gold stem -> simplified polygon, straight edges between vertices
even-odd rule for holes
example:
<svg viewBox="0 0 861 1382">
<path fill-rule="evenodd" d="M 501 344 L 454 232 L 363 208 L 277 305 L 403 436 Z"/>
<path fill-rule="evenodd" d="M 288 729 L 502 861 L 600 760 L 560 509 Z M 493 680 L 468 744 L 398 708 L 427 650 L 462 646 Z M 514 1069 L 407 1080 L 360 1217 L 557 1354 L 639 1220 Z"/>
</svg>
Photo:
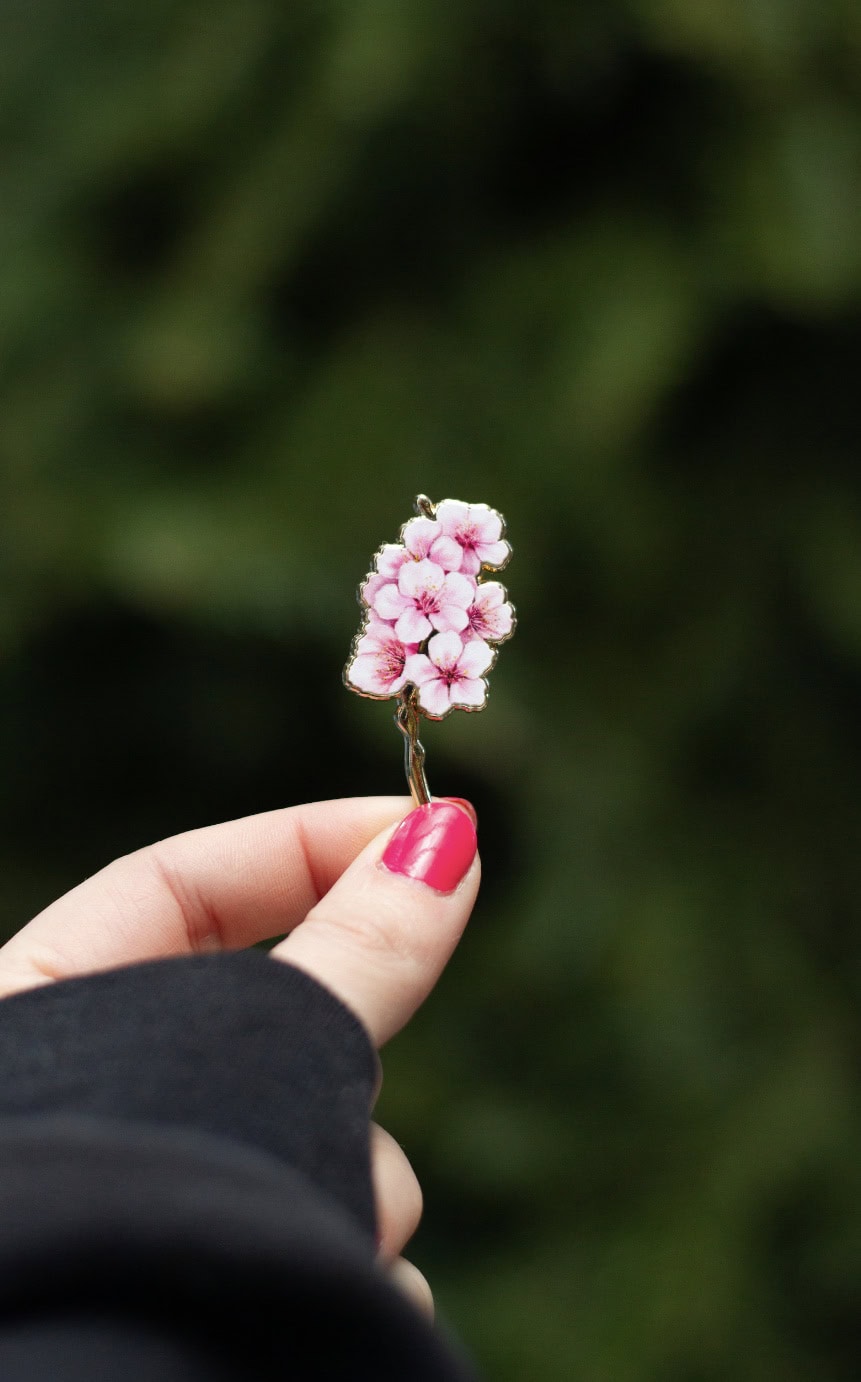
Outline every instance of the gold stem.
<svg viewBox="0 0 861 1382">
<path fill-rule="evenodd" d="M 425 749 L 418 738 L 419 718 L 416 688 L 409 688 L 400 693 L 398 707 L 395 716 L 395 721 L 405 740 L 405 773 L 412 797 L 416 806 L 422 806 L 430 803 L 431 798 L 424 770 Z"/>
</svg>

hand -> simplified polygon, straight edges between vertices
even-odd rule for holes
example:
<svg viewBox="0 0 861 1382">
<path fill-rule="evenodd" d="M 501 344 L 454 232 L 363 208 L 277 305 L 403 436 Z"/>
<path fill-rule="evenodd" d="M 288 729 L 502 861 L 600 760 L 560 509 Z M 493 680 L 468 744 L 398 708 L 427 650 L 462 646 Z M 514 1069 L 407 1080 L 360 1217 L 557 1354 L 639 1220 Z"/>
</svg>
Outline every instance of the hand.
<svg viewBox="0 0 861 1382">
<path fill-rule="evenodd" d="M 468 822 L 458 806 L 435 804 L 432 817 L 454 837 L 455 861 L 467 869 L 460 884 L 447 893 L 380 864 L 396 824 L 409 813 L 409 803 L 399 798 L 364 798 L 322 802 L 280 810 L 183 834 L 147 847 L 114 862 L 43 911 L 0 950 L 0 998 L 42 984 L 160 957 L 244 947 L 286 933 L 270 954 L 302 968 L 339 997 L 361 1019 L 377 1047 L 399 1030 L 429 993 L 463 931 L 478 891 L 480 868 Z M 421 1190 L 407 1158 L 391 1136 L 373 1124 L 371 1143 L 382 1257 L 399 1283 L 423 1309 L 432 1310 L 431 1291 L 418 1270 L 398 1256 L 418 1225 L 422 1203 Z M 438 855 L 426 847 L 420 857 L 426 870 Z M 432 881 L 451 883 L 435 874 Z"/>
</svg>

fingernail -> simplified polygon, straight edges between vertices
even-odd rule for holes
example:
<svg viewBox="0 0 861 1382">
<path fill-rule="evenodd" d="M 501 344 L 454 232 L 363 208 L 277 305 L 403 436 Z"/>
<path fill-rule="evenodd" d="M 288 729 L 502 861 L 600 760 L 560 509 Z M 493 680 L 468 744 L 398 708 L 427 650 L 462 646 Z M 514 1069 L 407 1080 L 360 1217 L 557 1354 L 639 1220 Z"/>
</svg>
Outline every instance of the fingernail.
<svg viewBox="0 0 861 1382">
<path fill-rule="evenodd" d="M 415 809 L 401 822 L 386 848 L 381 862 L 388 870 L 424 883 L 440 893 L 448 893 L 455 889 L 467 872 L 475 856 L 477 845 L 475 828 L 465 812 L 446 801 L 438 801 Z"/>
<path fill-rule="evenodd" d="M 468 814 L 472 822 L 474 827 L 477 827 L 477 813 L 471 802 L 463 798 L 449 796 L 441 800 L 453 803 Z"/>
</svg>

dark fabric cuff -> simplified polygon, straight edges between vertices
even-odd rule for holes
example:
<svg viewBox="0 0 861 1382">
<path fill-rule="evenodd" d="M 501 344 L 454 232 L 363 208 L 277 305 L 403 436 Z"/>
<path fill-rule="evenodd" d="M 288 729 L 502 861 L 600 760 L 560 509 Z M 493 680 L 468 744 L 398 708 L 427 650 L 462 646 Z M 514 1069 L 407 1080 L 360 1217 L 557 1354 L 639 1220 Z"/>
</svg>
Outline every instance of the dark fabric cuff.
<svg viewBox="0 0 861 1382">
<path fill-rule="evenodd" d="M 370 1240 L 376 1230 L 367 1133 L 377 1074 L 377 1058 L 362 1024 L 331 993 L 304 973 L 255 950 L 221 955 L 163 960 L 46 986 L 0 1001 L 0 1118 L 39 1114 L 83 1116 L 203 1133 L 232 1140 L 286 1162 L 348 1213 Z"/>
<path fill-rule="evenodd" d="M 54 1118 L 40 1116 L 0 1120 L 0 1377 L 6 1382 L 29 1382 L 37 1376 L 64 1382 L 166 1382 L 248 1382 L 335 1382 L 472 1382 L 472 1371 L 377 1269 L 365 1235 L 303 1176 L 272 1158 L 221 1138 L 75 1116 Z"/>
</svg>

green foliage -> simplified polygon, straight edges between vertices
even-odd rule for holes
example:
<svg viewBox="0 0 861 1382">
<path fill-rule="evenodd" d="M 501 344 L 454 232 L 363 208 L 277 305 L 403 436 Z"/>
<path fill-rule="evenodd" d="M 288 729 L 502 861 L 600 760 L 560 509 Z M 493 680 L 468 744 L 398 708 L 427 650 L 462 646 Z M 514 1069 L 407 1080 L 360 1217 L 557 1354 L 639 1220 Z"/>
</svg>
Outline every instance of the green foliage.
<svg viewBox="0 0 861 1382">
<path fill-rule="evenodd" d="M 1 895 L 8 929 L 110 855 L 183 827 L 320 795 L 400 789 L 400 744 L 386 709 L 349 698 L 338 681 L 356 619 L 352 593 L 379 541 L 394 537 L 416 491 L 487 501 L 506 512 L 516 556 L 507 576 L 521 624 L 495 675 L 489 711 L 427 730 L 433 790 L 472 795 L 482 820 L 485 894 L 459 955 L 426 1010 L 389 1051 L 382 1115 L 416 1161 L 430 1210 L 415 1250 L 456 1329 L 499 1382 L 836 1382 L 855 1377 L 861 1262 L 858 1047 L 861 784 L 861 492 L 857 376 L 861 330 L 861 11 L 854 0 L 663 0 L 416 3 L 411 0 L 246 1 L 15 0 L 0 19 L 5 181 L 0 222 L 0 559 Z"/>
</svg>

